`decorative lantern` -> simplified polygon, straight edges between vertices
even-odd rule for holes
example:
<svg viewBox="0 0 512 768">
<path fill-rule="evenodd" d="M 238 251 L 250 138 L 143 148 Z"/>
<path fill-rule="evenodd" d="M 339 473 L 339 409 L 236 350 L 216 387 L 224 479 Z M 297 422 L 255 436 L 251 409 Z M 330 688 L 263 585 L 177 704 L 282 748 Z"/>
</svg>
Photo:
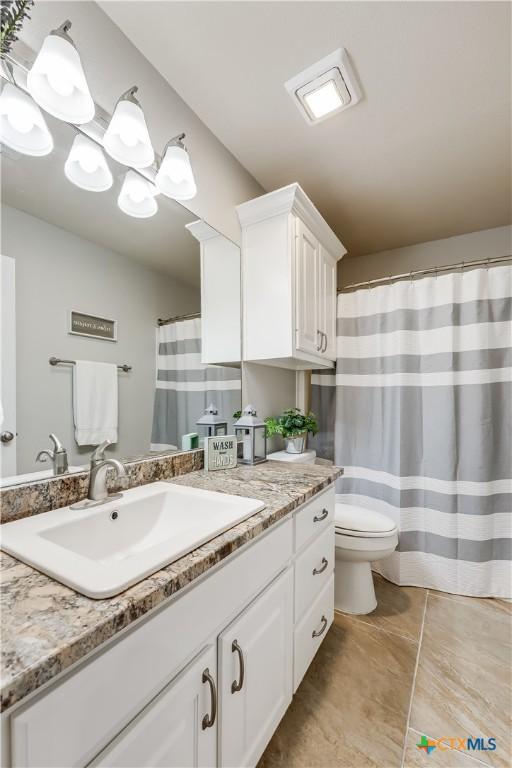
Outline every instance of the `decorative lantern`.
<svg viewBox="0 0 512 768">
<path fill-rule="evenodd" d="M 203 432 L 204 437 L 227 435 L 227 422 L 222 417 L 218 415 L 218 410 L 212 403 L 204 410 L 204 415 L 200 417 L 196 424 Z"/>
<path fill-rule="evenodd" d="M 242 454 L 240 458 L 241 463 L 248 464 L 257 464 L 266 461 L 266 425 L 257 415 L 256 409 L 252 405 L 248 405 L 244 410 L 241 418 L 234 425 L 235 434 L 242 447 Z"/>
</svg>

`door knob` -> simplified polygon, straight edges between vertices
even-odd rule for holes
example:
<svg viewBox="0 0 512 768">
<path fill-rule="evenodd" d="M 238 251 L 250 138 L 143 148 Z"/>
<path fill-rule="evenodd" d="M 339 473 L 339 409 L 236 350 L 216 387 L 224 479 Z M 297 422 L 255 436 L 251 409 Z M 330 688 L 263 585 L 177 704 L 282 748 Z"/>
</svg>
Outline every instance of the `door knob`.
<svg viewBox="0 0 512 768">
<path fill-rule="evenodd" d="M 14 434 L 10 431 L 5 431 L 1 433 L 0 438 L 1 442 L 3 443 L 7 443 L 11 442 L 14 438 Z"/>
</svg>

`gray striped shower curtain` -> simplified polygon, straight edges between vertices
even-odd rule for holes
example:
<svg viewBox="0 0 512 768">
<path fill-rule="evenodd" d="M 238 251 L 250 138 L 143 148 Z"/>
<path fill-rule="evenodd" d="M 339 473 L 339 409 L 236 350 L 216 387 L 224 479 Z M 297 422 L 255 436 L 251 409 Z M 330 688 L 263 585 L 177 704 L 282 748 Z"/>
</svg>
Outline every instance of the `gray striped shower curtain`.
<svg viewBox="0 0 512 768">
<path fill-rule="evenodd" d="M 241 408 L 241 370 L 237 368 L 201 364 L 201 318 L 193 318 L 162 325 L 158 330 L 158 345 L 155 399 L 151 445 L 151 450 L 156 451 L 181 448 L 181 435 L 197 431 L 196 422 L 211 402 L 228 423 L 228 432 L 233 424 L 233 414 Z"/>
<path fill-rule="evenodd" d="M 338 500 L 379 511 L 391 517 L 399 525 L 400 539 L 396 553 L 373 567 L 396 584 L 421 586 L 464 595 L 511 598 L 512 437 L 512 265 L 460 271 L 340 294 L 338 300 L 336 372 L 313 372 L 311 409 L 319 416 L 321 430 L 315 444 L 318 454 L 346 468 L 337 486 Z"/>
</svg>

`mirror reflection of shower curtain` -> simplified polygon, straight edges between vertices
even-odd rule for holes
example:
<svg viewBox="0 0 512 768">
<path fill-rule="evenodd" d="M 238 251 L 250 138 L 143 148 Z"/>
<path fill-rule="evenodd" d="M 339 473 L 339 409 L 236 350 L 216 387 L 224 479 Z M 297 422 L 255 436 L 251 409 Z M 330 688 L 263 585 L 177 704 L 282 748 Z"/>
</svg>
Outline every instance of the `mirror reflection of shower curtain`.
<svg viewBox="0 0 512 768">
<path fill-rule="evenodd" d="M 156 451 L 175 449 L 181 450 L 181 439 L 184 434 L 197 431 L 196 422 L 209 404 L 213 403 L 228 423 L 228 432 L 233 428 L 233 414 L 241 408 L 241 372 L 239 368 L 201 364 L 201 317 L 176 321 L 159 327 L 156 386 L 151 445 L 151 450 Z"/>
</svg>

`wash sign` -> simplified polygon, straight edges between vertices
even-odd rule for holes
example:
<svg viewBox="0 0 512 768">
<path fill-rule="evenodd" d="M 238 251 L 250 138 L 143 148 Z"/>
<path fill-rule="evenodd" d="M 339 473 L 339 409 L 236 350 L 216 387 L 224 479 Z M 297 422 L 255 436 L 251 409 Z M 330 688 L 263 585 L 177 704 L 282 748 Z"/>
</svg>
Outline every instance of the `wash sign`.
<svg viewBox="0 0 512 768">
<path fill-rule="evenodd" d="M 204 442 L 205 470 L 209 471 L 233 468 L 237 466 L 237 441 L 235 435 L 231 436 L 223 436 L 205 437 Z"/>
</svg>

